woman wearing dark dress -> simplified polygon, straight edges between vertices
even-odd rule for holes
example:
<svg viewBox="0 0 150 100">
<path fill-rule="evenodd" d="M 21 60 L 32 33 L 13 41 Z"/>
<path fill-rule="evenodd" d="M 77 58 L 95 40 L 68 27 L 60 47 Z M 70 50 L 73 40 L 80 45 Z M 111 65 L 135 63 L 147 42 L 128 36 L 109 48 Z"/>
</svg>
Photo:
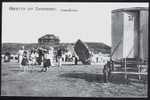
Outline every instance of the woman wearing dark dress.
<svg viewBox="0 0 150 100">
<path fill-rule="evenodd" d="M 49 54 L 48 51 L 45 51 L 44 55 L 43 64 L 43 68 L 44 69 L 40 70 L 46 72 L 48 67 L 51 65 L 50 60 Z"/>
<path fill-rule="evenodd" d="M 58 63 L 58 67 L 60 67 L 62 64 L 62 50 L 60 49 L 58 49 L 57 52 Z"/>
</svg>

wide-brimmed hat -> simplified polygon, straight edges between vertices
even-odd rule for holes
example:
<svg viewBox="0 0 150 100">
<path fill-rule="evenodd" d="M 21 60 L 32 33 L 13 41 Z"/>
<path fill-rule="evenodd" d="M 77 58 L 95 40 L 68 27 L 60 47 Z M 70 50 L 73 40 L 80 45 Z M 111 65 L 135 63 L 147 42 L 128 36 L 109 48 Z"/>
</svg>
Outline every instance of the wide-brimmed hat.
<svg viewBox="0 0 150 100">
<path fill-rule="evenodd" d="M 53 50 L 54 48 L 53 47 L 49 47 L 49 50 Z"/>
<path fill-rule="evenodd" d="M 24 46 L 22 46 L 21 49 L 24 49 Z"/>
</svg>

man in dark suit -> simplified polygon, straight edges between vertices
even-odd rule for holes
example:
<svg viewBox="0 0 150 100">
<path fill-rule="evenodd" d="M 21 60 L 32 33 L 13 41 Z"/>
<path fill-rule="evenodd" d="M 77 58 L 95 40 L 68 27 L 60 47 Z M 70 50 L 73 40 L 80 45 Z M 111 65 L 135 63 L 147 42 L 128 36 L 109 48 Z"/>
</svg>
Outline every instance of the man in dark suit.
<svg viewBox="0 0 150 100">
<path fill-rule="evenodd" d="M 110 81 L 111 73 L 111 64 L 109 60 L 104 66 L 103 70 L 104 82 L 106 82 Z"/>
</svg>

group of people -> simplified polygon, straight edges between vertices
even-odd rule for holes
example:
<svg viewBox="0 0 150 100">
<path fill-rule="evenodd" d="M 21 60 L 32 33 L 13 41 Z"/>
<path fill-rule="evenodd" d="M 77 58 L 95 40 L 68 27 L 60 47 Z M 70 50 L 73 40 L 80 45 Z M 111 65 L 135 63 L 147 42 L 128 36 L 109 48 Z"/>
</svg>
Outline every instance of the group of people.
<svg viewBox="0 0 150 100">
<path fill-rule="evenodd" d="M 28 71 L 30 68 L 33 69 L 33 66 L 38 65 L 42 66 L 41 72 L 46 72 L 50 66 L 55 66 L 55 65 L 59 67 L 63 66 L 62 65 L 62 60 L 67 61 L 67 59 L 70 58 L 65 55 L 63 58 L 63 53 L 61 49 L 59 48 L 55 54 L 54 52 L 54 48 L 52 47 L 46 48 L 48 49 L 40 48 L 41 47 L 37 48 L 33 48 L 29 50 L 25 50 L 24 46 L 22 46 L 22 47 L 18 52 L 18 62 L 20 66 L 20 68 L 24 70 L 24 71 Z M 103 70 L 104 82 L 107 82 L 111 80 L 111 72 L 113 69 L 113 65 L 112 61 L 107 61 L 107 62 L 104 66 Z M 78 59 L 78 57 L 74 56 L 73 56 L 75 63 L 73 64 L 77 65 Z M 11 54 L 6 53 L 4 58 L 7 60 L 7 55 L 11 56 L 9 55 Z M 58 63 L 55 63 L 56 62 Z"/>
<path fill-rule="evenodd" d="M 47 48 L 49 49 L 39 48 L 34 49 L 36 48 L 34 48 L 30 50 L 25 50 L 24 47 L 23 45 L 22 47 L 18 52 L 18 61 L 20 65 L 20 68 L 23 68 L 25 70 L 27 69 L 28 70 L 30 65 L 31 68 L 34 68 L 31 66 L 35 65 L 39 65 L 43 66 L 42 70 L 40 70 L 46 72 L 48 67 L 50 66 L 54 66 L 54 58 L 57 57 L 56 60 L 58 66 L 61 66 L 62 65 L 61 61 L 62 51 L 63 50 L 59 49 L 57 51 L 56 57 L 54 54 L 54 48 L 52 47 Z"/>
</svg>

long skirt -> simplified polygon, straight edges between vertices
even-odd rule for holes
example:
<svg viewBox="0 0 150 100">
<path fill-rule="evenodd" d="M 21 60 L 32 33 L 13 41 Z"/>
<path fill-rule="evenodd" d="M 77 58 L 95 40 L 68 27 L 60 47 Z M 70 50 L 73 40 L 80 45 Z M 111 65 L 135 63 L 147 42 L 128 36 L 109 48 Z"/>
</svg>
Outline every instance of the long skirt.
<svg viewBox="0 0 150 100">
<path fill-rule="evenodd" d="M 37 60 L 36 58 L 38 65 L 41 65 L 42 61 L 42 56 L 38 57 L 37 56 Z"/>
<path fill-rule="evenodd" d="M 28 60 L 25 58 L 23 58 L 21 64 L 22 65 L 24 66 L 28 64 Z"/>
<path fill-rule="evenodd" d="M 22 63 L 21 65 L 23 58 L 20 54 L 19 59 L 19 63 L 21 68 Z"/>
<path fill-rule="evenodd" d="M 53 58 L 50 58 L 50 62 L 51 66 L 54 66 L 54 63 Z"/>
<path fill-rule="evenodd" d="M 58 66 L 60 67 L 62 64 L 62 58 L 60 57 L 58 57 Z"/>
<path fill-rule="evenodd" d="M 44 62 L 43 63 L 44 67 L 48 67 L 51 66 L 50 59 L 44 59 Z"/>
<path fill-rule="evenodd" d="M 35 65 L 36 63 L 36 58 L 32 58 L 31 61 L 32 65 Z"/>
</svg>

